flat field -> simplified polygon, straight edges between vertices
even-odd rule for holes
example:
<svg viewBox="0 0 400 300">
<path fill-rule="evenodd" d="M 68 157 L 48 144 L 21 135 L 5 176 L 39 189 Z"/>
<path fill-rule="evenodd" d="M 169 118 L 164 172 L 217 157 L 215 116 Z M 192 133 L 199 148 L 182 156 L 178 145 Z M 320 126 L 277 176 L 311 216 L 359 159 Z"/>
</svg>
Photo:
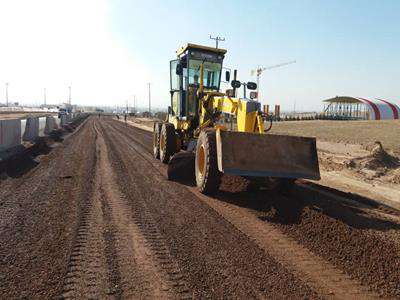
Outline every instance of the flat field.
<svg viewBox="0 0 400 300">
<path fill-rule="evenodd" d="M 291 134 L 303 136 L 315 136 L 318 140 L 341 143 L 358 144 L 365 146 L 372 144 L 376 141 L 380 141 L 385 149 L 391 150 L 397 154 L 400 154 L 400 120 L 363 121 L 337 121 L 316 120 L 312 121 L 300 121 L 274 122 L 271 132 L 275 134 Z"/>
</svg>

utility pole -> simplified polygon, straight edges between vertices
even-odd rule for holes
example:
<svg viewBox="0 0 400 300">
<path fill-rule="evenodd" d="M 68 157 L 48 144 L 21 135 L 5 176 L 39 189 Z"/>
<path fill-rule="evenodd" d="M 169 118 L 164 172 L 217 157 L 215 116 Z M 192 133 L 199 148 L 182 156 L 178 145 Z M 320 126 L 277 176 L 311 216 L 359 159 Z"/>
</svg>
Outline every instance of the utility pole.
<svg viewBox="0 0 400 300">
<path fill-rule="evenodd" d="M 133 113 L 136 113 L 136 95 L 134 95 L 133 104 Z"/>
<path fill-rule="evenodd" d="M 151 83 L 148 83 L 148 93 L 149 99 L 148 98 L 149 111 L 150 116 L 151 114 Z"/>
<path fill-rule="evenodd" d="M 128 103 L 128 98 L 126 101 L 126 114 L 128 114 L 129 108 L 128 109 L 129 104 Z"/>
<path fill-rule="evenodd" d="M 46 104 L 46 88 L 44 88 L 44 107 Z"/>
<path fill-rule="evenodd" d="M 257 100 L 260 101 L 259 92 L 259 87 L 260 77 L 263 71 L 280 67 L 291 64 L 296 63 L 296 60 L 292 60 L 294 61 L 291 61 L 279 64 L 266 67 L 258 67 L 257 69 L 253 70 L 251 70 L 251 73 L 252 77 L 255 73 L 257 77 L 257 82 L 256 80 L 257 86 Z"/>
<path fill-rule="evenodd" d="M 210 33 L 209 37 L 210 39 L 215 40 L 216 44 L 216 48 L 218 49 L 218 42 L 221 41 L 225 41 L 225 38 L 217 36 L 216 37 L 212 37 Z"/>
<path fill-rule="evenodd" d="M 8 89 L 9 83 L 7 83 L 9 82 L 5 83 L 6 91 L 6 106 L 8 107 L 9 104 L 7 103 L 9 102 L 8 95 Z"/>
<path fill-rule="evenodd" d="M 71 86 L 69 86 L 68 89 L 69 89 L 69 93 L 68 104 L 72 105 L 71 104 Z"/>
</svg>

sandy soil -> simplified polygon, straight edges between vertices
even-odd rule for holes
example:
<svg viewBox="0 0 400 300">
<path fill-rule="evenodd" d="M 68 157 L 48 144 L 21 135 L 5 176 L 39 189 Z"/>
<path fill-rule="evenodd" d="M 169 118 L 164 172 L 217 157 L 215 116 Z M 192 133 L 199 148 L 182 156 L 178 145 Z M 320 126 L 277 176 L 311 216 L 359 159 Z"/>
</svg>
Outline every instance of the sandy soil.
<svg viewBox="0 0 400 300">
<path fill-rule="evenodd" d="M 318 120 L 314 121 L 302 121 L 280 122 L 275 122 L 270 133 L 281 133 L 308 136 L 314 136 L 320 141 L 325 141 L 343 144 L 353 144 L 360 145 L 365 148 L 373 145 L 375 141 L 380 141 L 387 150 L 392 151 L 400 155 L 400 135 L 398 134 L 400 131 L 400 120 L 363 121 L 329 121 Z"/>
<path fill-rule="evenodd" d="M 166 180 L 166 166 L 152 158 L 151 133 L 110 118 L 92 117 L 61 143 L 54 144 L 48 154 L 36 157 L 37 166 L 25 172 L 3 174 L 0 187 L 0 298 L 141 298 L 232 298 L 315 299 L 319 298 L 356 299 L 371 299 L 379 296 L 400 297 L 400 211 L 374 205 L 363 198 L 339 200 L 312 190 L 309 185 L 300 183 L 283 194 L 271 194 L 266 191 L 248 192 L 244 190 L 246 185 L 240 177 L 224 177 L 221 191 L 214 197 L 207 197 L 198 193 L 194 187 Z"/>
</svg>

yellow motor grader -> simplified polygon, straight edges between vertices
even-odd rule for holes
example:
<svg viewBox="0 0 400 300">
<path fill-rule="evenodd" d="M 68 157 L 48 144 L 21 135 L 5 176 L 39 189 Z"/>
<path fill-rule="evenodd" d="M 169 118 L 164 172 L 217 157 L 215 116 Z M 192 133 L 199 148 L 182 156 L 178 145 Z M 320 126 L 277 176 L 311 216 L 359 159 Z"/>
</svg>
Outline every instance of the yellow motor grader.
<svg viewBox="0 0 400 300">
<path fill-rule="evenodd" d="M 255 90 L 257 84 L 250 82 L 244 83 L 237 80 L 235 70 L 234 79 L 230 82 L 230 71 L 225 72 L 225 81 L 231 84 L 232 89 L 227 89 L 225 93 L 220 91 L 222 71 L 222 63 L 227 50 L 192 44 L 188 44 L 177 50 L 177 59 L 170 61 L 170 83 L 171 105 L 168 109 L 167 119 L 163 122 L 155 122 L 153 136 L 153 152 L 155 157 L 168 165 L 168 178 L 172 180 L 194 178 L 199 191 L 205 194 L 211 194 L 217 191 L 221 182 L 222 173 L 243 176 L 260 186 L 274 188 L 298 178 L 315 179 L 320 178 L 315 138 L 268 134 L 264 126 L 268 117 L 261 112 L 260 102 L 246 97 L 246 89 Z M 243 98 L 237 97 L 237 90 L 243 86 Z"/>
</svg>

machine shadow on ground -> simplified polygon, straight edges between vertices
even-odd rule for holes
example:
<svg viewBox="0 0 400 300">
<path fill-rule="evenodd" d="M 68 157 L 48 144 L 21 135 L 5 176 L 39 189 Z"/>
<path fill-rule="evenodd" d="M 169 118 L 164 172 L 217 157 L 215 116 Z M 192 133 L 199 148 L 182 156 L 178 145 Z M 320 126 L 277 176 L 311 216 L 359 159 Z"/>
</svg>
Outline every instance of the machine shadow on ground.
<svg viewBox="0 0 400 300">
<path fill-rule="evenodd" d="M 365 207 L 364 203 L 377 203 L 375 200 L 364 198 L 358 195 L 354 204 L 347 202 L 336 200 L 334 201 L 311 191 L 307 191 L 296 185 L 290 191 L 276 192 L 261 189 L 258 191 L 253 192 L 242 190 L 243 191 L 231 192 L 222 190 L 213 197 L 221 201 L 254 211 L 260 220 L 280 224 L 298 224 L 302 222 L 303 215 L 303 211 L 308 208 L 316 211 L 356 229 L 372 229 L 380 231 L 396 230 L 400 230 L 400 224 L 383 217 L 379 217 L 379 211 L 375 214 L 368 213 L 363 207 Z M 370 207 L 378 209 L 378 205 Z M 356 204 L 358 200 L 360 205 Z"/>
<path fill-rule="evenodd" d="M 351 194 L 355 197 L 344 197 L 345 193 L 331 188 L 330 191 L 335 195 L 341 196 L 346 199 L 351 199 L 352 201 L 341 200 L 340 198 L 333 199 L 322 195 L 317 192 L 310 191 L 305 189 L 300 186 L 296 186 L 293 190 L 292 194 L 294 198 L 301 199 L 307 203 L 307 206 L 314 208 L 327 216 L 342 222 L 347 225 L 357 229 L 371 229 L 381 231 L 396 230 L 400 230 L 400 223 L 390 220 L 394 218 L 398 218 L 399 214 L 397 210 L 391 208 L 389 211 L 381 204 L 375 200 L 363 197 L 359 195 Z"/>
</svg>

